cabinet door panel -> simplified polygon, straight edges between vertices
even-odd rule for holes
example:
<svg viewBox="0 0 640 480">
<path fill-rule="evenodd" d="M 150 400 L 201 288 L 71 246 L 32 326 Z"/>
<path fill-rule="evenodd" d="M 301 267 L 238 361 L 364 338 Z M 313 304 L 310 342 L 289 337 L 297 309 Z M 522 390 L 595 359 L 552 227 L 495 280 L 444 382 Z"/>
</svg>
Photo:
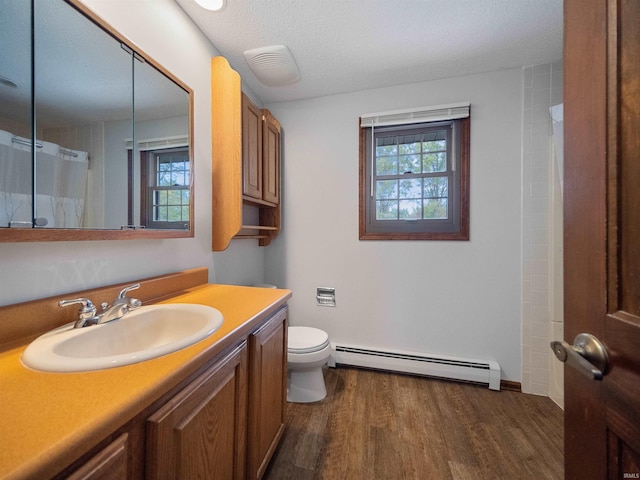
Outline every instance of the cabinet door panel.
<svg viewBox="0 0 640 480">
<path fill-rule="evenodd" d="M 210 368 L 147 420 L 147 477 L 153 479 L 182 479 L 207 478 L 224 480 L 229 479 L 241 479 L 245 478 L 246 442 L 246 375 L 247 361 L 246 342 L 239 346 Z"/>
<path fill-rule="evenodd" d="M 269 112 L 264 110 L 263 147 L 263 200 L 276 204 L 279 203 L 280 177 L 280 127 L 277 121 L 273 118 Z"/>
<path fill-rule="evenodd" d="M 242 99 L 242 151 L 243 173 L 243 194 L 258 199 L 262 199 L 263 193 L 263 167 L 262 163 L 263 147 L 263 142 L 262 111 L 259 109 L 243 94 Z"/>
<path fill-rule="evenodd" d="M 119 437 L 102 450 L 75 472 L 68 477 L 68 480 L 121 480 L 129 478 L 127 466 L 128 446 L 128 435 L 125 433 Z"/>
<path fill-rule="evenodd" d="M 250 344 L 249 412 L 248 439 L 248 479 L 260 479 L 264 473 L 283 433 L 286 395 L 286 380 L 287 310 L 283 309 L 249 338 Z"/>
</svg>

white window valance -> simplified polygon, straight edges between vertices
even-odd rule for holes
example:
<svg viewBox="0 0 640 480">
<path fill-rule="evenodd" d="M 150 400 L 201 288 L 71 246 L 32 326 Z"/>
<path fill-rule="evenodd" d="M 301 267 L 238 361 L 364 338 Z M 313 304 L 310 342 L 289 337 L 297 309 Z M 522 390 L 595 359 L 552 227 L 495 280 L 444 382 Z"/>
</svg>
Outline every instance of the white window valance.
<svg viewBox="0 0 640 480">
<path fill-rule="evenodd" d="M 143 139 L 136 142 L 140 151 L 144 151 L 162 149 L 184 147 L 189 145 L 189 140 L 187 135 L 181 135 L 177 136 L 163 137 L 148 139 Z M 133 143 L 132 139 L 126 139 L 125 141 L 127 149 L 132 149 Z"/>
<path fill-rule="evenodd" d="M 370 127 L 387 126 L 450 120 L 470 117 L 470 102 L 462 102 L 460 103 L 416 108 L 374 113 L 360 115 L 360 127 Z"/>
</svg>

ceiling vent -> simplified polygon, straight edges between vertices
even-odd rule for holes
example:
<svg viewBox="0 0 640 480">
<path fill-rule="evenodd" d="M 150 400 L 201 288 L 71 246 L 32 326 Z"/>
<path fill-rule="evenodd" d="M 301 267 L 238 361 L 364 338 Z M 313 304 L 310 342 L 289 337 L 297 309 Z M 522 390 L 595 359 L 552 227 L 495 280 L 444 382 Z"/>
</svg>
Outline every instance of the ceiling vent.
<svg viewBox="0 0 640 480">
<path fill-rule="evenodd" d="M 283 45 L 276 45 L 248 50 L 243 52 L 245 58 L 250 68 L 259 81 L 269 86 L 284 86 L 298 81 L 300 77 L 299 71 L 296 63 L 287 46 Z"/>
</svg>

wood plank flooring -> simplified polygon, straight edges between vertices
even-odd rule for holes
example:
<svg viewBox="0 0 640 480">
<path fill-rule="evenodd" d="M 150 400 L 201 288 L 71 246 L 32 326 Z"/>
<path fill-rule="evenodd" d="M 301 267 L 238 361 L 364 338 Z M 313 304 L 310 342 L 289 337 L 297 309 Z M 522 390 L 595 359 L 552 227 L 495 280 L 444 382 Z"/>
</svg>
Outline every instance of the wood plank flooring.
<svg viewBox="0 0 640 480">
<path fill-rule="evenodd" d="M 322 402 L 311 404 L 287 404 L 287 426 L 281 442 L 264 477 L 265 480 L 379 480 L 387 479 L 448 480 L 495 480 L 546 479 L 561 480 L 563 476 L 563 411 L 548 398 L 507 391 L 495 392 L 485 387 L 396 374 L 349 368 L 327 369 L 325 376 L 328 395 Z"/>
</svg>

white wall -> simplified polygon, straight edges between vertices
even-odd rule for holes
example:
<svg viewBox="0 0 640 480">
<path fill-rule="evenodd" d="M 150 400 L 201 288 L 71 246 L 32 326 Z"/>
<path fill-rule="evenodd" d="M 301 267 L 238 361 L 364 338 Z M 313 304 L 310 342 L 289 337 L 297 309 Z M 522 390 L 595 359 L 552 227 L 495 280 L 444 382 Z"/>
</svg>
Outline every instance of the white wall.
<svg viewBox="0 0 640 480">
<path fill-rule="evenodd" d="M 210 268 L 210 281 L 244 284 L 262 282 L 264 273 L 264 249 L 260 249 L 254 241 L 235 241 L 227 251 L 213 254 L 211 250 L 211 216 L 210 67 L 210 57 L 219 54 L 173 0 L 134 1 L 126 0 L 83 0 L 86 5 L 193 89 L 195 97 L 194 139 L 195 177 L 195 239 L 27 243 L 0 243 L 0 305 L 8 304 L 82 289 L 202 266 Z"/>
<path fill-rule="evenodd" d="M 497 360 L 503 369 L 503 379 L 521 381 L 520 329 L 521 279 L 521 139 L 522 71 L 518 69 L 409 85 L 268 105 L 284 129 L 283 180 L 283 231 L 266 253 L 266 281 L 292 289 L 290 324 L 316 326 L 326 330 L 333 341 L 360 345 Z M 470 242 L 425 241 L 358 241 L 358 116 L 370 112 L 461 102 L 471 101 L 471 165 Z M 316 307 L 315 288 L 321 286 L 336 287 L 337 308 Z"/>
</svg>

